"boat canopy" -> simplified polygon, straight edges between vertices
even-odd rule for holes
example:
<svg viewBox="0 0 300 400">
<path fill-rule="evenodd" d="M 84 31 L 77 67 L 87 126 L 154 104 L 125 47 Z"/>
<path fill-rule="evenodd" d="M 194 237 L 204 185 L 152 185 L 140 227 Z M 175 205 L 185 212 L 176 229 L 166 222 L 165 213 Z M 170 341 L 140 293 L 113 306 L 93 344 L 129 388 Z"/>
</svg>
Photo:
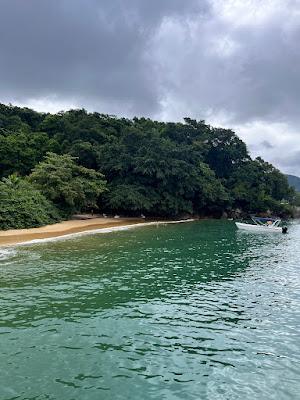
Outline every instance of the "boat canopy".
<svg viewBox="0 0 300 400">
<path fill-rule="evenodd" d="M 252 219 L 263 223 L 269 221 L 275 222 L 276 221 L 280 219 L 278 218 L 271 218 L 261 217 L 251 216 Z"/>
<path fill-rule="evenodd" d="M 280 218 L 275 218 L 267 217 L 269 218 L 263 217 L 261 217 L 251 216 L 251 219 L 257 224 L 265 225 L 265 224 L 270 221 L 273 223 L 271 224 L 275 226 L 279 224 L 280 224 L 281 220 Z"/>
</svg>

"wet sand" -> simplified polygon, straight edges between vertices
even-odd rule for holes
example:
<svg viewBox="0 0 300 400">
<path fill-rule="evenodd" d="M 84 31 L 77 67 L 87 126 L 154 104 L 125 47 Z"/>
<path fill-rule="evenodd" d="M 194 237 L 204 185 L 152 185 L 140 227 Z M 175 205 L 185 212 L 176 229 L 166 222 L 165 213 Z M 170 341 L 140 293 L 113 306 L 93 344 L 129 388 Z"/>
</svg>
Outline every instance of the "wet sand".
<svg viewBox="0 0 300 400">
<path fill-rule="evenodd" d="M 64 236 L 66 235 L 100 229 L 132 225 L 145 222 L 144 219 L 138 218 L 93 218 L 95 219 L 79 220 L 71 220 L 58 223 L 37 228 L 23 229 L 17 229 L 4 231 L 0 231 L 0 246 L 16 245 L 17 244 L 29 242 L 38 239 L 44 239 Z"/>
</svg>

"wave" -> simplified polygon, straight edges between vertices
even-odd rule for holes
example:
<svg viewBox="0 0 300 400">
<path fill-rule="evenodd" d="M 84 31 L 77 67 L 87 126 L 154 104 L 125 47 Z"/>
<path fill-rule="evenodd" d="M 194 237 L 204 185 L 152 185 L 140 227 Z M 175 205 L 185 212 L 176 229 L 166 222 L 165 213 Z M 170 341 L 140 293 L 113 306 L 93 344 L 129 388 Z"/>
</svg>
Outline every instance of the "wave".
<svg viewBox="0 0 300 400">
<path fill-rule="evenodd" d="M 0 261 L 4 261 L 16 255 L 17 251 L 12 248 L 0 248 Z"/>
</svg>

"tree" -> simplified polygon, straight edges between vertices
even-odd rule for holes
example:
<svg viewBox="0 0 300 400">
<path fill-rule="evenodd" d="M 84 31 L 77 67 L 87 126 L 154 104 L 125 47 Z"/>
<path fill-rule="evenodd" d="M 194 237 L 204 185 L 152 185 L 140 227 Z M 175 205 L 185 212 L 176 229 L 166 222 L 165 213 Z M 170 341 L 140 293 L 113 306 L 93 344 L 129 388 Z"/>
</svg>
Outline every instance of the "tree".
<svg viewBox="0 0 300 400">
<path fill-rule="evenodd" d="M 215 172 L 218 177 L 228 179 L 236 168 L 237 168 L 244 162 L 250 159 L 245 143 L 235 135 L 235 133 L 229 129 L 213 128 L 210 133 L 207 143 L 208 145 L 208 149 L 205 160 L 208 164 Z"/>
<path fill-rule="evenodd" d="M 294 195 L 292 202 L 293 205 L 297 207 L 300 207 L 300 192 L 295 192 Z"/>
<path fill-rule="evenodd" d="M 23 132 L 25 131 L 13 132 L 7 131 L 3 134 L 0 133 L 0 175 L 7 176 L 14 173 L 18 173 L 20 175 L 25 175 L 29 174 L 36 164 L 41 161 L 47 152 L 53 149 L 57 148 L 58 144 L 53 139 L 49 139 L 48 135 L 43 132 Z"/>
<path fill-rule="evenodd" d="M 249 160 L 239 165 L 231 175 L 227 182 L 228 187 L 234 200 L 234 206 L 249 212 L 260 212 L 270 210 L 277 214 L 280 214 L 280 208 L 285 212 L 286 208 L 283 204 L 282 200 L 290 200 L 293 196 L 293 191 L 288 185 L 286 177 L 270 164 L 265 162 L 259 157 L 254 160 Z"/>
<path fill-rule="evenodd" d="M 58 155 L 54 153 L 47 153 L 45 159 L 36 166 L 29 177 L 30 181 L 49 199 L 55 203 L 59 208 L 69 213 L 93 207 L 96 207 L 97 201 L 100 194 L 105 191 L 106 183 L 102 174 L 94 170 L 83 167 L 76 164 L 75 157 L 66 154 L 62 155 Z"/>
<path fill-rule="evenodd" d="M 289 187 L 283 174 L 271 165 L 260 159 L 252 160 L 248 153 L 245 143 L 231 130 L 211 127 L 202 120 L 198 121 L 185 117 L 184 123 L 160 122 L 145 118 L 128 119 L 99 113 L 90 113 L 83 109 L 49 114 L 38 113 L 30 109 L 0 105 L 0 177 L 5 177 L 15 172 L 22 176 L 28 175 L 34 169 L 30 180 L 61 208 L 68 213 L 100 204 L 108 211 L 136 214 L 141 212 L 163 217 L 170 216 L 178 216 L 184 213 L 195 213 L 205 215 L 218 215 L 232 206 L 242 208 L 245 212 L 252 211 L 280 210 L 284 208 L 282 200 L 292 201 L 295 197 Z M 107 191 L 101 195 L 105 186 L 103 174 L 107 180 Z M 57 154 L 48 156 L 43 160 L 48 151 Z"/>
<path fill-rule="evenodd" d="M 108 190 L 104 197 L 105 204 L 107 208 L 111 211 L 118 212 L 123 212 L 129 214 L 136 215 L 140 215 L 141 213 L 150 212 L 158 201 L 158 197 L 154 190 L 148 190 L 144 186 L 136 184 L 131 184 L 121 183 L 108 186 Z"/>
<path fill-rule="evenodd" d="M 60 213 L 55 207 L 44 195 L 25 179 L 16 176 L 16 175 L 12 175 L 7 178 L 3 178 L 0 182 L 0 229 L 25 228 L 37 227 L 55 222 L 61 219 Z"/>
</svg>

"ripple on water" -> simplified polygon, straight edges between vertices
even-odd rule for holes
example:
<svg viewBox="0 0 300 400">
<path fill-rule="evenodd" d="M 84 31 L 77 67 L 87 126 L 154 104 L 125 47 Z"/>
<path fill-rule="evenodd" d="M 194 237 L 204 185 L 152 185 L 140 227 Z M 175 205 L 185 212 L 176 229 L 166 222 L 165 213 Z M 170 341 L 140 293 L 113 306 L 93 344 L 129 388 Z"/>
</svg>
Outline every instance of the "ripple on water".
<svg viewBox="0 0 300 400">
<path fill-rule="evenodd" d="M 153 228 L 96 236 L 83 237 L 64 242 L 56 242 L 9 250 L 1 261 L 0 308 L 0 398 L 4 400 L 13 398 L 86 399 L 247 399 L 296 399 L 300 390 L 299 382 L 300 353 L 299 349 L 300 297 L 299 263 L 300 257 L 300 230 L 298 225 L 293 226 L 289 235 L 240 235 L 229 222 L 207 221 L 188 225 Z"/>
</svg>

